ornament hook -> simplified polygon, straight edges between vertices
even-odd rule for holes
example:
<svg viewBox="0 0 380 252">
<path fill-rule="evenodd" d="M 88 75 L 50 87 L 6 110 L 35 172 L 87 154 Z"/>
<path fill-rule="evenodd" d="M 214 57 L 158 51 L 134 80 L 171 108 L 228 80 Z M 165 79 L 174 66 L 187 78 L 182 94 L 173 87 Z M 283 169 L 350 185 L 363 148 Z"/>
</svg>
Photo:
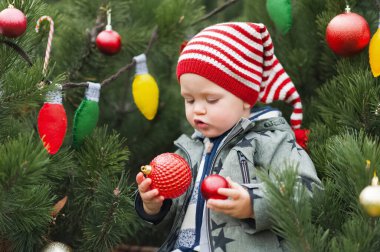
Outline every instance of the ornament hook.
<svg viewBox="0 0 380 252">
<path fill-rule="evenodd" d="M 143 165 L 145 166 L 141 166 L 141 170 L 145 175 L 149 175 L 150 174 L 152 170 L 152 166 L 148 165 Z"/>
<path fill-rule="evenodd" d="M 111 9 L 107 9 L 107 21 L 106 30 L 112 30 L 111 19 Z"/>
</svg>

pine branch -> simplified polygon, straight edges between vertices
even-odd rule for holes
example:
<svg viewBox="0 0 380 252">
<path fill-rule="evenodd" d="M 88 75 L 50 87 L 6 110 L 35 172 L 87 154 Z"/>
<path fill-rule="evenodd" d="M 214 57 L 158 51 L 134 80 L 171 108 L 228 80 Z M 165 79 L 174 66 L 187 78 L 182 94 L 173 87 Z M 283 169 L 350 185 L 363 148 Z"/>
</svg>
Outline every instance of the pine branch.
<svg viewBox="0 0 380 252">
<path fill-rule="evenodd" d="M 92 51 L 91 48 L 95 47 L 96 39 L 96 38 L 100 31 L 104 29 L 105 25 L 106 25 L 104 21 L 105 17 L 104 12 L 100 11 L 96 19 L 95 24 L 91 29 L 90 31 L 87 31 L 87 42 L 88 46 L 86 46 L 85 50 L 82 55 L 77 66 L 70 73 L 70 77 L 73 77 L 74 74 L 81 71 L 84 65 L 84 63 L 90 56 Z"/>
<path fill-rule="evenodd" d="M 204 16 L 198 20 L 197 20 L 190 25 L 193 26 L 212 17 L 213 16 L 218 13 L 225 9 L 231 5 L 237 2 L 239 0 L 231 0 L 227 2 L 226 2 L 221 6 L 215 9 Z"/>
<path fill-rule="evenodd" d="M 0 42 L 10 47 L 16 51 L 29 65 L 30 66 L 32 66 L 33 65 L 27 53 L 19 46 L 15 43 L 11 41 L 2 39 L 1 38 Z"/>
<path fill-rule="evenodd" d="M 114 191 L 113 190 L 114 198 L 112 204 L 108 211 L 107 215 L 106 220 L 103 224 L 103 226 L 101 230 L 100 239 L 103 240 L 108 234 L 109 228 L 112 224 L 113 216 L 114 215 L 116 210 L 119 205 L 120 197 L 120 192 L 121 194 L 120 188 L 122 183 L 125 179 L 125 171 L 123 171 L 118 184 Z"/>
</svg>

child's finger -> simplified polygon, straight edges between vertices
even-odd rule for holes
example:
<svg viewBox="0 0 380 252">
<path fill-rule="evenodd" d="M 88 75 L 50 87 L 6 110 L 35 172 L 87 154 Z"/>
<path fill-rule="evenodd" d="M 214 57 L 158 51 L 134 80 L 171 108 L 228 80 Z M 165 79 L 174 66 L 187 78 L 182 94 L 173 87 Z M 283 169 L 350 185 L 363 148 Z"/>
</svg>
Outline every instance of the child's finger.
<svg viewBox="0 0 380 252">
<path fill-rule="evenodd" d="M 218 190 L 218 194 L 226 196 L 235 200 L 239 198 L 241 193 L 240 190 L 236 189 L 226 188 L 219 188 Z"/>
<path fill-rule="evenodd" d="M 154 190 L 151 190 L 141 194 L 141 197 L 143 201 L 152 201 L 159 196 L 159 193 L 157 189 L 152 189 Z"/>
<path fill-rule="evenodd" d="M 208 207 L 216 211 L 221 212 L 232 209 L 234 206 L 230 200 L 221 200 L 209 199 L 207 202 L 207 207 Z"/>
<path fill-rule="evenodd" d="M 145 178 L 143 173 L 141 172 L 139 172 L 136 176 L 136 180 L 137 184 L 141 184 L 141 183 Z"/>
<path fill-rule="evenodd" d="M 151 180 L 150 178 L 144 178 L 144 179 L 138 186 L 139 191 L 142 193 L 144 193 L 150 190 L 150 186 L 152 181 Z"/>
</svg>

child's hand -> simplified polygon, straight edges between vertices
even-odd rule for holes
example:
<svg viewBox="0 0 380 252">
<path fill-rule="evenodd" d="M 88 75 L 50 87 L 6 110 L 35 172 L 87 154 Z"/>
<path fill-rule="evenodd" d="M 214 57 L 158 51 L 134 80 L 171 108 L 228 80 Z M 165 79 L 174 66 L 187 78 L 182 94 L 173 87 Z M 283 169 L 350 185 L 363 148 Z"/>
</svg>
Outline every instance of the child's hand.
<svg viewBox="0 0 380 252">
<path fill-rule="evenodd" d="M 151 190 L 150 186 L 152 182 L 153 181 L 149 178 L 145 178 L 143 173 L 139 172 L 136 177 L 136 181 L 138 185 L 138 189 L 142 200 L 143 202 L 143 206 L 146 213 L 152 215 L 157 214 L 160 210 L 164 200 L 164 197 L 159 195 L 159 193 L 157 189 L 155 189 Z"/>
<path fill-rule="evenodd" d="M 225 200 L 213 199 L 209 199 L 207 202 L 207 207 L 214 211 L 226 214 L 236 218 L 242 219 L 247 218 L 254 217 L 253 210 L 251 206 L 251 200 L 249 195 L 247 191 L 243 187 L 238 184 L 234 182 L 229 178 L 226 178 L 229 184 L 230 188 L 219 188 L 218 191 L 219 194 L 224 195 L 229 198 Z"/>
</svg>

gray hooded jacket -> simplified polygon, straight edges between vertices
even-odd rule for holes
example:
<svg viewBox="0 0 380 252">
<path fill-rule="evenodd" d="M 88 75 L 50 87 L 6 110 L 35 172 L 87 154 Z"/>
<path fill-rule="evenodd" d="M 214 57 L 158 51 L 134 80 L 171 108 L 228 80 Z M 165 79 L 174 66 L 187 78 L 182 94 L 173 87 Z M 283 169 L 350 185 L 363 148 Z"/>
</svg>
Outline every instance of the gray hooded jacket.
<svg viewBox="0 0 380 252">
<path fill-rule="evenodd" d="M 310 189 L 315 185 L 319 187 L 321 183 L 317 175 L 313 164 L 306 152 L 295 142 L 293 131 L 283 117 L 277 117 L 253 122 L 248 119 L 242 118 L 229 133 L 218 150 L 211 164 L 211 174 L 218 174 L 231 179 L 247 188 L 252 200 L 252 207 L 256 218 L 244 219 L 238 219 L 219 213 L 214 212 L 207 209 L 205 218 L 209 251 L 225 251 L 268 251 L 272 252 L 283 251 L 280 240 L 271 230 L 272 224 L 269 217 L 267 198 L 263 189 L 264 185 L 256 175 L 256 170 L 265 170 L 269 175 L 274 174 L 287 167 L 286 164 L 293 164 L 298 166 L 299 179 Z M 195 181 L 185 194 L 174 200 L 165 200 L 161 212 L 154 216 L 147 215 L 143 210 L 141 198 L 137 194 L 135 206 L 138 214 L 147 221 L 156 224 L 171 224 L 171 230 L 166 240 L 159 251 L 172 251 L 185 214 Z M 177 153 L 184 157 L 190 165 L 193 175 L 195 180 L 202 156 L 204 145 L 201 139 L 190 137 L 183 135 L 174 142 L 178 149 Z"/>
</svg>

